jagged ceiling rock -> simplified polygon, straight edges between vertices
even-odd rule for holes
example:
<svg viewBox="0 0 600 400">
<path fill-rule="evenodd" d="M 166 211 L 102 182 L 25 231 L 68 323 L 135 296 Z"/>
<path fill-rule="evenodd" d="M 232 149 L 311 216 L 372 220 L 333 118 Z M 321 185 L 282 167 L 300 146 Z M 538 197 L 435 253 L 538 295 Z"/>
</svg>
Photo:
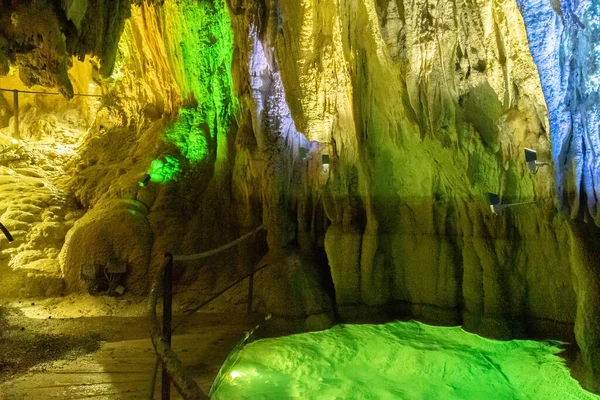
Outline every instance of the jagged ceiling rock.
<svg viewBox="0 0 600 400">
<path fill-rule="evenodd" d="M 3 0 L 0 4 L 0 76 L 7 75 L 9 64 L 17 66 L 22 80 L 28 86 L 36 84 L 51 87 L 57 87 L 66 98 L 73 97 L 73 88 L 67 73 L 72 64 L 73 55 L 82 59 L 87 55 L 96 56 L 100 62 L 100 73 L 105 77 L 111 76 L 114 67 L 118 43 L 124 28 L 125 20 L 131 16 L 131 3 L 142 4 L 142 0 L 87 0 L 75 1 L 63 0 L 7 1 Z"/>
<path fill-rule="evenodd" d="M 70 65 L 70 57 L 66 49 L 66 40 L 55 11 L 55 4 L 49 1 L 42 0 L 31 2 L 11 2 L 5 1 L 0 4 L 0 36 L 6 38 L 5 51 L 5 56 L 10 63 L 18 66 L 21 79 L 26 85 L 38 84 L 48 86 L 58 86 L 64 92 L 67 97 L 71 97 L 73 90 L 67 75 L 67 70 Z M 4 73 L 8 72 L 5 64 L 0 68 Z"/>
</svg>

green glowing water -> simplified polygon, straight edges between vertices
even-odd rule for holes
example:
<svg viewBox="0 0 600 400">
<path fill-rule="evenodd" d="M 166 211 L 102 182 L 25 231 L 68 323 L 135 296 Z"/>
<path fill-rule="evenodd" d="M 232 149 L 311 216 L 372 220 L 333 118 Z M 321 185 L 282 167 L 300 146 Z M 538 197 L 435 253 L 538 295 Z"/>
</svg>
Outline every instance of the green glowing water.
<svg viewBox="0 0 600 400">
<path fill-rule="evenodd" d="M 600 399 L 599 397 L 583 390 L 570 375 L 561 358 L 555 355 L 560 351 L 556 343 L 517 340 L 509 341 L 495 341 L 465 332 L 459 327 L 434 327 L 412 321 L 390 323 L 383 325 L 350 325 L 338 326 L 326 331 L 259 340 L 230 355 L 211 391 L 211 399 L 406 399 L 561 399 Z"/>
</svg>

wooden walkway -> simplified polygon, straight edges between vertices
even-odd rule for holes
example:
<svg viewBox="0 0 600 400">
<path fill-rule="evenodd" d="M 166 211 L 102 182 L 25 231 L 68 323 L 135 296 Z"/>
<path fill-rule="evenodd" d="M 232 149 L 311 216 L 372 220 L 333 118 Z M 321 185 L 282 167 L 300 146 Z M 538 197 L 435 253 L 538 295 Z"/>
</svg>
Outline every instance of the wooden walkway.
<svg viewBox="0 0 600 400">
<path fill-rule="evenodd" d="M 149 339 L 135 339 L 103 342 L 99 351 L 71 360 L 59 360 L 46 365 L 38 365 L 24 375 L 0 384 L 0 399 L 6 400 L 37 399 L 148 399 L 155 360 L 155 352 Z M 194 327 L 187 327 L 182 334 L 173 336 L 173 347 L 184 364 L 190 371 L 204 391 L 208 392 L 224 360 L 246 331 L 254 326 L 257 319 L 240 313 L 202 323 L 203 317 L 194 317 Z M 155 394 L 156 399 L 160 399 L 160 370 Z M 127 318 L 121 318 L 123 334 L 127 335 Z M 174 387 L 171 394 L 173 399 L 181 398 Z"/>
</svg>

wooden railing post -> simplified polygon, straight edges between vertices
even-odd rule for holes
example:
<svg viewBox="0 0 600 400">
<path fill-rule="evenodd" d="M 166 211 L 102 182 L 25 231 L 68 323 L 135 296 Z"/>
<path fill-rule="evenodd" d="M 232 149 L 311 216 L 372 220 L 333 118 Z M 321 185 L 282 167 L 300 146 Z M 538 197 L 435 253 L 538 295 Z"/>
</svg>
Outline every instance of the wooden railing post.
<svg viewBox="0 0 600 400">
<path fill-rule="evenodd" d="M 173 282 L 173 258 L 171 254 L 167 253 L 166 255 L 169 259 L 164 272 L 163 289 L 163 325 L 162 336 L 165 343 L 171 346 L 172 320 L 172 300 L 173 292 L 172 288 Z M 170 400 L 170 392 L 171 382 L 164 365 L 163 364 L 162 375 L 162 400 Z"/>
<path fill-rule="evenodd" d="M 15 89 L 13 92 L 14 114 L 14 118 L 15 122 L 14 127 L 14 138 L 16 139 L 20 139 L 19 126 L 19 97 L 18 95 L 19 91 Z"/>
</svg>

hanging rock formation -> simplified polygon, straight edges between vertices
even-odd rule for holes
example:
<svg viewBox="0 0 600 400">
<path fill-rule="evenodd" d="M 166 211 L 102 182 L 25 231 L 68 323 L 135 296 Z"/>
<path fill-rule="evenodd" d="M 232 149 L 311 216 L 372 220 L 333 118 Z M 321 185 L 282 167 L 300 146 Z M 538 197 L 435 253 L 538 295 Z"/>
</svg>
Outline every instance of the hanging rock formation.
<svg viewBox="0 0 600 400">
<path fill-rule="evenodd" d="M 18 66 L 20 77 L 27 86 L 38 84 L 51 87 L 57 87 L 68 99 L 73 96 L 73 87 L 67 72 L 72 65 L 72 57 L 76 56 L 82 59 L 88 54 L 97 56 L 101 64 L 100 73 L 105 77 L 109 77 L 113 71 L 118 44 L 124 28 L 125 20 L 131 16 L 131 3 L 141 4 L 143 0 L 38 0 L 33 2 L 3 1 L 0 5 L 0 77 L 9 73 L 9 63 Z"/>
</svg>

